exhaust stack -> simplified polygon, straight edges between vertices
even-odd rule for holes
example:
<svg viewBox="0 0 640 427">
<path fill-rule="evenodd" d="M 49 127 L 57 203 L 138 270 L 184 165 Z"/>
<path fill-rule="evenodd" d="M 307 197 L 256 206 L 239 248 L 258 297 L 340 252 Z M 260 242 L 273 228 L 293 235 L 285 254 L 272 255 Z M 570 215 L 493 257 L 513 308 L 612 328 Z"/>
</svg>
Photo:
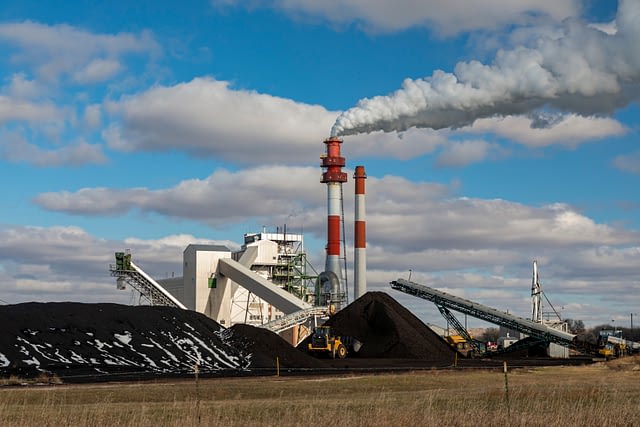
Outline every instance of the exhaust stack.
<svg viewBox="0 0 640 427">
<path fill-rule="evenodd" d="M 323 142 L 326 144 L 326 153 L 321 156 L 322 161 L 321 166 L 324 170 L 320 183 L 327 183 L 328 208 L 327 229 L 326 264 L 325 265 L 325 272 L 333 272 L 341 284 L 343 280 L 342 270 L 340 263 L 341 229 L 342 219 L 342 183 L 347 182 L 347 174 L 341 170 L 345 164 L 345 158 L 341 157 L 340 146 L 343 141 L 337 137 L 330 137 Z M 342 296 L 332 295 L 331 299 L 343 300 Z M 340 285 L 340 292 L 342 295 L 342 285 Z"/>
<path fill-rule="evenodd" d="M 367 292 L 366 285 L 366 230 L 365 207 L 365 182 L 366 176 L 364 166 L 356 166 L 354 177 L 355 181 L 355 213 L 354 236 L 354 299 L 359 298 Z"/>
</svg>

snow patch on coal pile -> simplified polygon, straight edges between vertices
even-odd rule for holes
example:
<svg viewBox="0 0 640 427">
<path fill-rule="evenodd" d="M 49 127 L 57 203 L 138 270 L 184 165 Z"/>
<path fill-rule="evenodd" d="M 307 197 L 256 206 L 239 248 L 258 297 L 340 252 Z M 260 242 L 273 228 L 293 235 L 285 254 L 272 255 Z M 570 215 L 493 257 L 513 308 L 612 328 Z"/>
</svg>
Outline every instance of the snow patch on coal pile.
<svg viewBox="0 0 640 427">
<path fill-rule="evenodd" d="M 240 352 L 221 337 L 222 326 L 200 313 L 170 307 L 130 306 L 114 304 L 67 303 L 30 303 L 0 306 L 0 370 L 5 374 L 27 372 L 31 369 L 67 376 L 76 374 L 130 372 L 173 373 L 193 372 L 194 366 L 198 364 L 202 372 L 227 371 L 241 371 L 250 368 L 249 355 Z"/>
<path fill-rule="evenodd" d="M 350 355 L 365 358 L 379 358 L 422 359 L 436 362 L 449 363 L 452 359 L 455 351 L 440 337 L 412 313 L 387 294 L 383 292 L 368 292 L 340 311 L 327 321 L 337 335 L 350 336 L 355 338 L 363 343 L 359 353 Z"/>
<path fill-rule="evenodd" d="M 295 348 L 285 340 L 277 334 L 266 329 L 244 324 L 236 324 L 227 330 L 229 334 L 228 342 L 232 343 L 237 348 L 242 349 L 245 353 L 250 354 L 251 368 L 276 368 L 276 357 L 281 368 L 326 368 L 327 366 L 324 362 L 313 357 Z"/>
</svg>

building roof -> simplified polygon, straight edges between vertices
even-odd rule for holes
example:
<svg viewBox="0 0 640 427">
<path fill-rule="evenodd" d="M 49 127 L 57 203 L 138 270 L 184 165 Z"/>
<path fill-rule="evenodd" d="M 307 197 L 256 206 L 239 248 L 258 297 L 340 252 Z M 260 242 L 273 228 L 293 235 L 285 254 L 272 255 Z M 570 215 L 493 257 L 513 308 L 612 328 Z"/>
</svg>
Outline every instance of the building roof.
<svg viewBox="0 0 640 427">
<path fill-rule="evenodd" d="M 221 252 L 232 252 L 229 248 L 223 245 L 217 245 L 197 244 L 189 244 L 184 251 L 198 251 Z"/>
</svg>

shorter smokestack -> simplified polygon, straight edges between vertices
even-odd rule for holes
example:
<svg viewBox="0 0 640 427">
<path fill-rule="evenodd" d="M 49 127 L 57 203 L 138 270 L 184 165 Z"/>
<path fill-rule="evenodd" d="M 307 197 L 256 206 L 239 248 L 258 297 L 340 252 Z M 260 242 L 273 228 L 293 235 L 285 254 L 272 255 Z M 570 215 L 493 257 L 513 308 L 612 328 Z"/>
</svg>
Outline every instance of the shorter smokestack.
<svg viewBox="0 0 640 427">
<path fill-rule="evenodd" d="M 354 236 L 354 299 L 359 298 L 367 292 L 366 285 L 366 229 L 365 206 L 365 182 L 366 176 L 364 166 L 356 166 L 354 177 L 355 181 L 355 213 Z"/>
</svg>

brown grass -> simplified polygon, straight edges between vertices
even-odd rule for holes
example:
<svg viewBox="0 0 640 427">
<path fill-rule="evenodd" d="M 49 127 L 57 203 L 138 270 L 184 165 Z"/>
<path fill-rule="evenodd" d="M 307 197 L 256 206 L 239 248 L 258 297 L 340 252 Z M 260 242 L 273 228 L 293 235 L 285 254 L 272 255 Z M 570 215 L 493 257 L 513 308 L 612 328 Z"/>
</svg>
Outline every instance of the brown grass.
<svg viewBox="0 0 640 427">
<path fill-rule="evenodd" d="M 625 426 L 640 425 L 640 360 L 628 357 L 626 362 L 576 367 L 552 367 L 509 371 L 506 384 L 503 371 L 462 370 L 426 371 L 399 374 L 357 375 L 325 377 L 277 377 L 183 380 L 167 382 L 119 383 L 87 385 L 48 385 L 0 388 L 0 426 L 65 425 L 145 426 L 284 426 L 305 425 L 376 426 L 598 426 Z"/>
</svg>

